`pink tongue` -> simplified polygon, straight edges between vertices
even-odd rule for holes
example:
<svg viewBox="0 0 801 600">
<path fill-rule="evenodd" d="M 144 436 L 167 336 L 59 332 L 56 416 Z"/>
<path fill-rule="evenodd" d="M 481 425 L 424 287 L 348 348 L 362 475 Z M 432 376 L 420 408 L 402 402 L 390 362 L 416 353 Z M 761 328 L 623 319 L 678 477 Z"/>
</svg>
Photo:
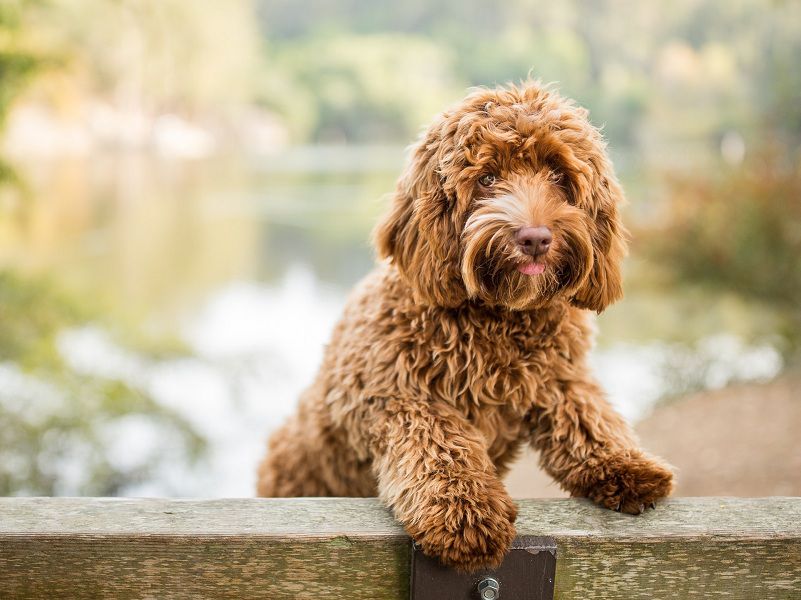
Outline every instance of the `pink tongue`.
<svg viewBox="0 0 801 600">
<path fill-rule="evenodd" d="M 518 266 L 518 270 L 522 273 L 526 275 L 538 275 L 544 272 L 545 268 L 545 265 L 540 263 L 531 262 L 524 264 Z"/>
</svg>

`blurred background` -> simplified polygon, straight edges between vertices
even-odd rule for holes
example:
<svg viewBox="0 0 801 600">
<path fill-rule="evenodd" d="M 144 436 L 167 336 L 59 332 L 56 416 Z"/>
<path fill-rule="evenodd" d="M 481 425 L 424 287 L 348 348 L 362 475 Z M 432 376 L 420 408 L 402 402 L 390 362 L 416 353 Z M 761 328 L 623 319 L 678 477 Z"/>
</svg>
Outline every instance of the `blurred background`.
<svg viewBox="0 0 801 600">
<path fill-rule="evenodd" d="M 677 0 L 668 4 L 616 0 L 559 2 L 455 0 L 388 2 L 365 0 L 1 0 L 0 5 L 0 495 L 250 496 L 267 434 L 292 411 L 299 392 L 313 378 L 323 347 L 351 286 L 372 267 L 369 231 L 403 165 L 404 149 L 438 111 L 461 98 L 469 87 L 540 77 L 590 109 L 593 122 L 603 128 L 629 201 L 625 216 L 634 238 L 626 269 L 626 298 L 601 316 L 594 365 L 614 404 L 636 423 L 644 444 L 679 467 L 679 494 L 801 495 L 801 375 L 801 4 L 790 0 Z M 507 480 L 514 495 L 560 495 L 527 454 Z"/>
</svg>

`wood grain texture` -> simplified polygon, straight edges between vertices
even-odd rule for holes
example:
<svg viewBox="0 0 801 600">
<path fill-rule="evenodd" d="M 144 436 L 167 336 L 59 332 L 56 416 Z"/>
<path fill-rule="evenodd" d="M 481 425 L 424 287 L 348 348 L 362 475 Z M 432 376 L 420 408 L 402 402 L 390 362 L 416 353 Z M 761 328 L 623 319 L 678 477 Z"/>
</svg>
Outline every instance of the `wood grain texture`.
<svg viewBox="0 0 801 600">
<path fill-rule="evenodd" d="M 406 599 L 409 593 L 409 541 L 386 509 L 373 499 L 309 499 L 155 500 L 40 498 L 4 498 L 0 500 L 0 598 L 310 598 Z M 673 499 L 639 517 L 608 512 L 581 500 L 519 500 L 518 532 L 522 535 L 554 536 L 558 545 L 556 599 L 567 600 L 723 598 L 732 599 L 801 599 L 801 498 L 732 499 L 726 498 Z"/>
</svg>

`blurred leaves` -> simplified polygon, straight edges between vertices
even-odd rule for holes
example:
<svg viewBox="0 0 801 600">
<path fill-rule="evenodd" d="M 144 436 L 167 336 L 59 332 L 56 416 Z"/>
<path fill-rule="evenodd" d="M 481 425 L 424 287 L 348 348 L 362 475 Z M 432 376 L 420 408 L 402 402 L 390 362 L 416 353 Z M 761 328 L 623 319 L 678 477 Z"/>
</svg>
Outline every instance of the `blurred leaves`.
<svg viewBox="0 0 801 600">
<path fill-rule="evenodd" d="M 114 495 L 126 487 L 147 479 L 153 470 L 161 467 L 167 455 L 170 463 L 193 462 L 203 450 L 203 441 L 183 418 L 159 405 L 143 390 L 117 379 L 86 375 L 71 368 L 59 351 L 59 336 L 71 327 L 82 325 L 93 317 L 91 302 L 70 295 L 47 279 L 24 278 L 7 271 L 0 271 L 0 494 L 55 495 Z M 131 458 L 119 446 L 127 431 L 135 434 L 143 422 L 160 436 L 149 444 L 137 446 Z"/>
<path fill-rule="evenodd" d="M 49 60 L 32 48 L 22 39 L 23 16 L 25 11 L 41 4 L 38 0 L 6 0 L 0 7 L 0 130 L 1 132 L 12 105 L 35 74 Z M 8 184 L 22 191 L 24 186 L 13 167 L 0 156 L 0 187 Z"/>
<path fill-rule="evenodd" d="M 63 67 L 59 76 L 41 84 L 35 96 L 66 113 L 80 114 L 80 106 L 98 99 L 121 110 L 147 115 L 178 114 L 216 126 L 258 105 L 275 113 L 296 142 L 334 141 L 409 142 L 436 111 L 460 98 L 467 86 L 490 85 L 534 77 L 557 82 L 562 91 L 590 108 L 594 122 L 603 126 L 613 146 L 657 156 L 667 143 L 713 142 L 731 128 L 740 131 L 750 144 L 767 129 L 794 148 L 801 142 L 801 73 L 801 4 L 794 2 L 763 3 L 757 0 L 727 3 L 716 0 L 676 0 L 668 12 L 659 4 L 626 0 L 570 1 L 547 4 L 517 0 L 491 5 L 479 0 L 389 3 L 355 0 L 332 3 L 322 0 L 235 0 L 230 2 L 169 0 L 18 0 L 4 4 L 0 16 L 0 76 L 13 85 L 0 85 L 0 111 L 19 87 L 15 81 L 29 77 L 41 56 L 57 57 Z"/>
<path fill-rule="evenodd" d="M 59 72 L 44 80 L 36 91 L 36 101 L 52 104 L 61 114 L 79 113 L 82 102 L 101 99 L 127 109 L 155 113 L 177 111 L 192 115 L 203 115 L 214 111 L 219 118 L 242 107 L 252 98 L 260 43 L 249 0 L 220 3 L 213 0 L 199 0 L 189 3 L 182 0 L 4 0 L 0 13 L 0 116 L 21 89 L 21 83 L 46 61 L 57 65 Z"/>
<path fill-rule="evenodd" d="M 64 293 L 47 280 L 27 280 L 9 271 L 0 271 L 0 361 L 15 360 L 30 368 L 60 369 L 64 366 L 55 349 L 56 338 L 59 332 L 65 327 L 77 325 L 87 318 L 86 309 L 78 302 Z"/>
<path fill-rule="evenodd" d="M 453 59 L 449 52 L 431 41 L 415 36 L 396 34 L 374 34 L 362 36 L 327 36 L 301 42 L 285 44 L 272 52 L 272 66 L 285 75 L 288 88 L 265 87 L 262 101 L 266 106 L 289 114 L 292 121 L 303 122 L 302 126 L 296 125 L 296 132 L 325 141 L 367 141 L 403 139 L 416 132 L 444 106 L 453 101 L 452 93 L 456 83 L 451 76 Z"/>
<path fill-rule="evenodd" d="M 0 50 L 0 120 L 6 115 L 12 103 L 19 93 L 25 83 L 36 70 L 41 63 L 41 59 L 25 52 Z"/>
<path fill-rule="evenodd" d="M 757 0 L 729 3 L 712 0 L 678 0 L 667 10 L 658 3 L 639 3 L 628 0 L 570 1 L 550 4 L 517 0 L 491 5 L 478 0 L 394 3 L 351 0 L 345 2 L 261 0 L 256 5 L 267 44 L 262 72 L 272 84 L 260 90 L 264 101 L 288 120 L 300 141 L 321 139 L 345 122 L 349 140 L 374 136 L 406 142 L 418 132 L 422 116 L 444 96 L 455 102 L 470 85 L 490 85 L 524 79 L 529 75 L 558 83 L 563 92 L 590 108 L 594 122 L 603 126 L 613 146 L 635 148 L 658 155 L 667 143 L 692 141 L 713 142 L 725 131 L 735 128 L 756 139 L 766 128 L 787 138 L 791 146 L 801 143 L 801 72 L 795 67 L 801 59 L 801 4 L 794 2 L 764 3 Z M 394 102 L 364 83 L 368 76 L 371 84 L 395 95 L 413 119 L 399 119 Z M 304 108 L 293 110 L 295 101 Z"/>
<path fill-rule="evenodd" d="M 669 267 L 680 281 L 738 294 L 747 299 L 775 307 L 791 319 L 786 333 L 791 334 L 793 346 L 799 344 L 801 319 L 801 190 L 801 168 L 776 154 L 774 150 L 752 156 L 742 165 L 736 168 L 722 166 L 716 172 L 673 177 L 669 183 L 670 202 L 663 226 L 649 233 L 650 249 L 659 262 Z"/>
</svg>

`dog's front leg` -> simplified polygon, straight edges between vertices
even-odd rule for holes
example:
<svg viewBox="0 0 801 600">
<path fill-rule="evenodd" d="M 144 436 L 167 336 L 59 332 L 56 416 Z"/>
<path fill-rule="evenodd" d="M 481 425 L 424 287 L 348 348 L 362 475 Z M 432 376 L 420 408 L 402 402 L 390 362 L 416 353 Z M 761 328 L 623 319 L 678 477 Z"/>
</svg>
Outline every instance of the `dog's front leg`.
<svg viewBox="0 0 801 600">
<path fill-rule="evenodd" d="M 599 386 L 592 380 L 556 381 L 544 391 L 535 404 L 532 443 L 540 453 L 541 466 L 573 496 L 588 497 L 604 507 L 632 514 L 638 514 L 648 507 L 653 507 L 657 500 L 669 495 L 673 487 L 673 474 L 668 465 L 642 451 L 631 429 L 625 421 L 609 404 Z"/>
<path fill-rule="evenodd" d="M 466 571 L 499 565 L 515 534 L 513 523 L 516 517 L 516 508 L 501 482 L 489 457 L 483 437 L 463 416 L 450 406 L 422 400 L 393 400 L 375 403 L 369 422 L 371 449 L 380 498 L 390 506 L 394 514 L 426 554 L 438 557 L 442 563 Z"/>
</svg>

